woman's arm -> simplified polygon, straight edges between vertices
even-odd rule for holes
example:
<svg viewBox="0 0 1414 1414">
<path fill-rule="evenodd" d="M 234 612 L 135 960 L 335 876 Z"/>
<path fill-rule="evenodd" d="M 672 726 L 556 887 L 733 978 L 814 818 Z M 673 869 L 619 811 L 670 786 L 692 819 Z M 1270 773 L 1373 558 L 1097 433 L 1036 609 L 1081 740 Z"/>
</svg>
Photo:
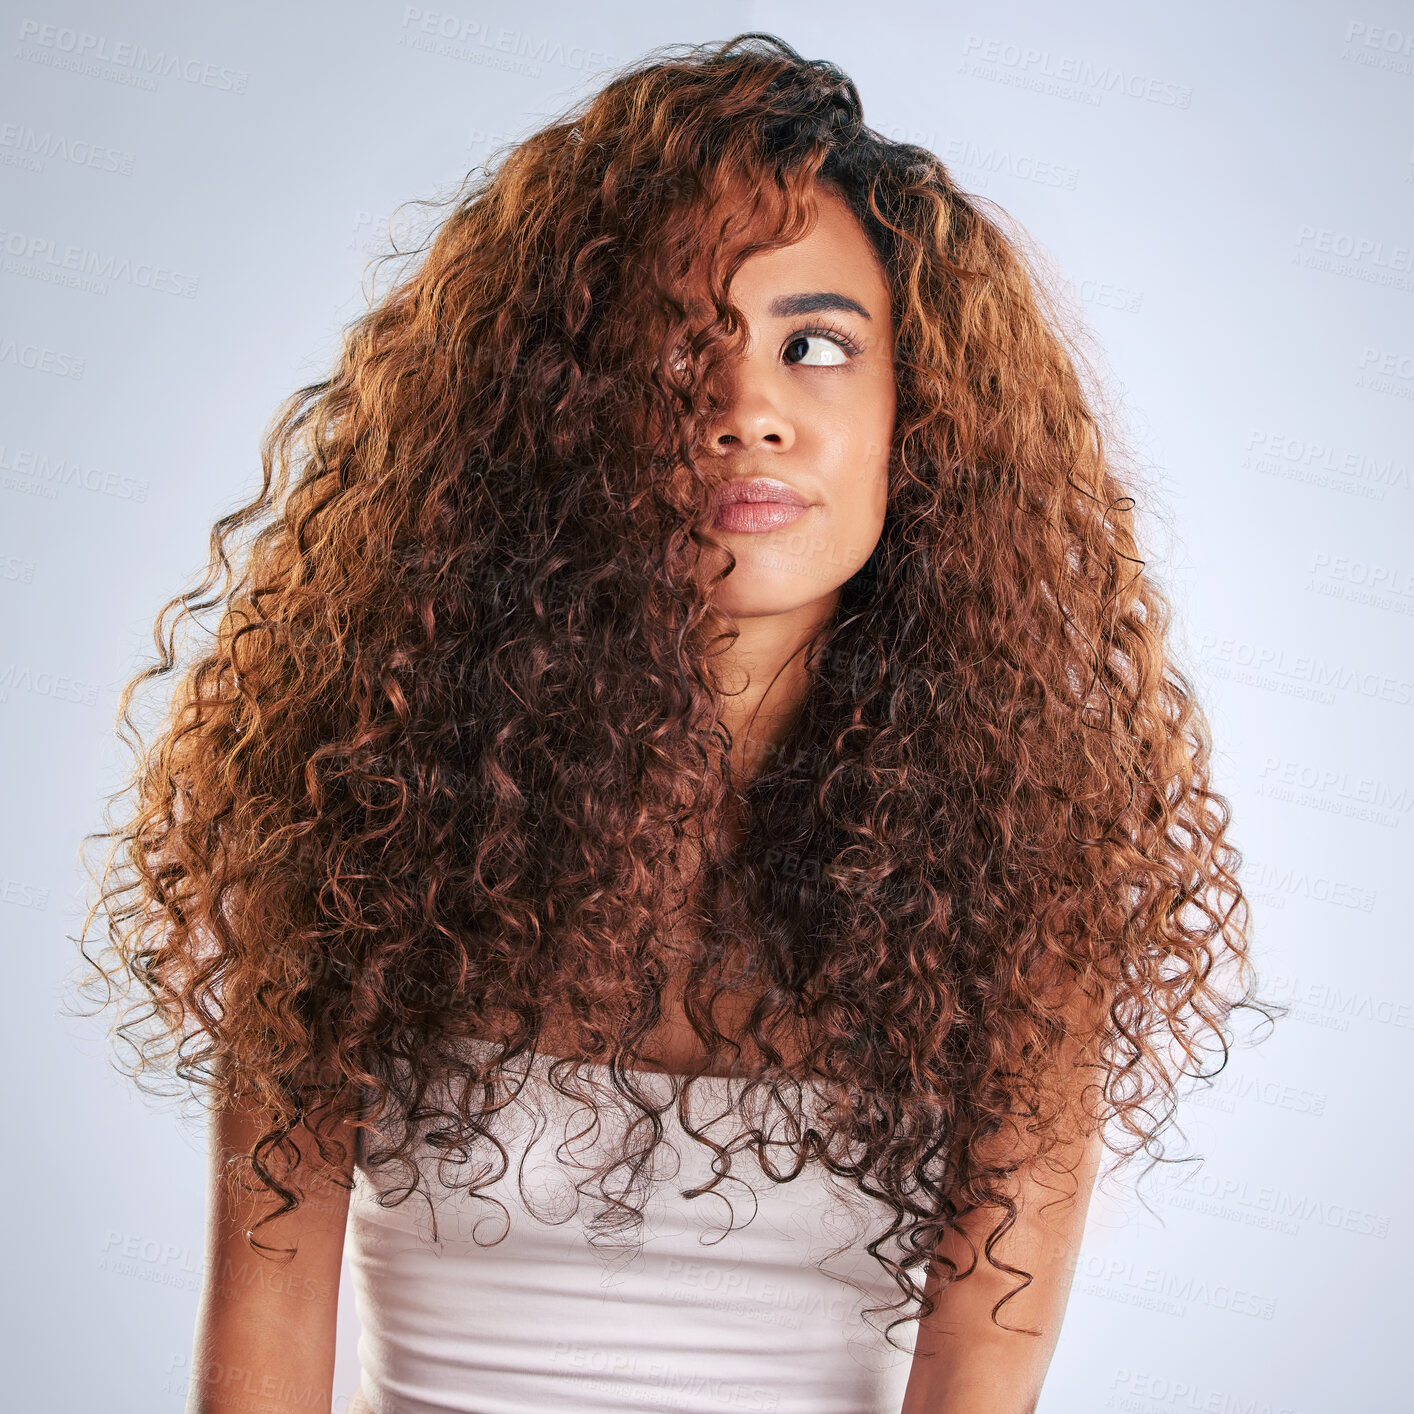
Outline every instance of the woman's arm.
<svg viewBox="0 0 1414 1414">
<path fill-rule="evenodd" d="M 1053 1158 L 1076 1171 L 1022 1175 L 1017 1193 L 1017 1221 L 993 1248 L 996 1258 L 1032 1274 L 1033 1281 L 1000 1309 L 997 1319 L 1005 1326 L 1040 1330 L 1040 1336 L 1009 1332 L 992 1321 L 991 1309 L 1021 1278 L 994 1269 L 981 1249 L 1000 1213 L 981 1208 L 962 1223 L 978 1252 L 975 1272 L 944 1290 L 932 1315 L 919 1325 L 913 1363 L 900 1414 L 1033 1414 L 1058 1339 L 1103 1146 L 1099 1131 L 1085 1141 L 1057 1147 Z M 938 1250 L 965 1271 L 972 1259 L 967 1243 L 951 1232 Z M 924 1288 L 934 1295 L 939 1264 L 934 1264 Z"/>
<path fill-rule="evenodd" d="M 1014 1223 L 993 1247 L 993 1258 L 1031 1275 L 1031 1282 L 1009 1299 L 992 1320 L 992 1306 L 1016 1288 L 1022 1277 L 997 1270 L 982 1249 L 1003 1211 L 983 1207 L 963 1217 L 960 1232 L 950 1231 L 936 1250 L 965 1272 L 976 1256 L 976 1269 L 938 1294 L 936 1311 L 918 1326 L 914 1357 L 901 1414 L 1034 1414 L 1062 1325 L 1095 1181 L 1102 1160 L 1107 1068 L 1098 1058 L 1111 996 L 1101 988 L 1093 995 L 1076 990 L 1060 1008 L 1064 1036 L 1052 1055 L 1050 1076 L 1064 1107 L 1053 1149 L 1038 1162 L 1033 1141 L 1015 1119 L 982 1145 L 978 1158 L 990 1167 L 1017 1166 L 1008 1189 L 1017 1209 Z M 932 1262 L 924 1290 L 935 1295 L 943 1264 Z"/>
<path fill-rule="evenodd" d="M 333 1182 L 319 1160 L 314 1138 L 301 1126 L 291 1133 L 301 1152 L 298 1186 L 305 1196 L 296 1211 L 267 1223 L 256 1232 L 256 1240 L 273 1249 L 298 1248 L 293 1259 L 254 1252 L 243 1235 L 275 1201 L 248 1172 L 241 1183 L 257 1192 L 232 1191 L 224 1173 L 228 1158 L 247 1152 L 269 1123 L 253 1110 L 225 1109 L 214 1114 L 210 1124 L 206 1269 L 197 1320 L 187 1414 L 220 1414 L 257 1408 L 264 1414 L 317 1414 L 331 1410 L 339 1281 L 350 1192 Z M 344 1178 L 352 1173 L 354 1127 L 346 1123 L 335 1132 L 345 1145 Z"/>
</svg>

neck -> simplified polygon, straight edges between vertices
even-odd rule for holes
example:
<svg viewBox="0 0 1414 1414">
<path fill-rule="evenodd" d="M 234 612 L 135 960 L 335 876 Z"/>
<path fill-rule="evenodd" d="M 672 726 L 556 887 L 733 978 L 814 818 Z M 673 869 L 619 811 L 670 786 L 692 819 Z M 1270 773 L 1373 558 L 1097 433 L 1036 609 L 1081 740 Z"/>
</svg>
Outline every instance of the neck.
<svg viewBox="0 0 1414 1414">
<path fill-rule="evenodd" d="M 734 619 L 739 635 L 715 660 L 723 694 L 719 719 L 732 735 L 731 761 L 734 778 L 744 784 L 770 763 L 788 734 L 809 692 L 811 679 L 804 662 L 808 643 L 835 613 L 836 595 L 785 612 Z"/>
</svg>

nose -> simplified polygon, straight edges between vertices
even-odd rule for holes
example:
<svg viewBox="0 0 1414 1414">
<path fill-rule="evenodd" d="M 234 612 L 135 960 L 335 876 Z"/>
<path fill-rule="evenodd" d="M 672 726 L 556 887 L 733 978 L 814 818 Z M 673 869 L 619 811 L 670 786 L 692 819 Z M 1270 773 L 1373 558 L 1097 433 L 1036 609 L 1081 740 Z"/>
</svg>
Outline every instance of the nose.
<svg viewBox="0 0 1414 1414">
<path fill-rule="evenodd" d="M 734 379 L 729 404 L 715 424 L 711 438 L 714 449 L 719 452 L 750 450 L 761 444 L 779 452 L 788 450 L 794 443 L 794 426 L 771 389 L 761 380 L 744 371 L 738 371 Z"/>
</svg>

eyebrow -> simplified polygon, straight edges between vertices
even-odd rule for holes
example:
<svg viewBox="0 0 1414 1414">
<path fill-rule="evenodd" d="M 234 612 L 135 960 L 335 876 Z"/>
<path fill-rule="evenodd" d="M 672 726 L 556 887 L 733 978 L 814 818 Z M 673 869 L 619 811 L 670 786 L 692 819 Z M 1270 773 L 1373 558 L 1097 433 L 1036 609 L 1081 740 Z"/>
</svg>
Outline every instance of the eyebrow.
<svg viewBox="0 0 1414 1414">
<path fill-rule="evenodd" d="M 867 320 L 871 319 L 869 312 L 857 301 L 847 296 L 832 292 L 813 292 L 779 296 L 772 300 L 768 308 L 769 315 L 776 318 L 794 317 L 827 310 L 841 310 L 855 313 Z"/>
</svg>

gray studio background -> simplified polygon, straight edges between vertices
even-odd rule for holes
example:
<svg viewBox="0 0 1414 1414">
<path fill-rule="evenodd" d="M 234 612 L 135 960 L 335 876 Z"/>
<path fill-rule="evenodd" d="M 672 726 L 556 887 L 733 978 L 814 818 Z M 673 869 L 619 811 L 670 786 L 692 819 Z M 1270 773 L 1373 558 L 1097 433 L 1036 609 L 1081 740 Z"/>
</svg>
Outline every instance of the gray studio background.
<svg viewBox="0 0 1414 1414">
<path fill-rule="evenodd" d="M 1385 3 L 1131 5 L 774 3 L 685 6 L 475 3 L 437 10 L 395 3 L 35 4 L 6 5 L 0 59 L 0 702 L 5 798 L 0 908 L 4 928 L 8 1241 L 6 1403 L 25 1412 L 183 1410 L 204 1239 L 205 1134 L 113 1073 L 101 1025 L 60 1014 L 85 890 L 76 850 L 128 760 L 112 731 L 119 684 L 150 656 L 153 614 L 204 563 L 209 525 L 259 484 L 258 438 L 281 398 L 326 372 L 399 202 L 445 192 L 500 144 L 527 133 L 649 46 L 765 29 L 854 76 L 873 127 L 937 151 L 967 188 L 1001 203 L 1070 283 L 1151 477 L 1141 492 L 1151 560 L 1178 603 L 1180 660 L 1198 680 L 1217 740 L 1216 785 L 1231 798 L 1268 994 L 1293 1006 L 1270 1041 L 1237 1051 L 1216 1086 L 1185 1104 L 1168 1152 L 1205 1158 L 1150 1179 L 1150 1212 L 1121 1189 L 1097 1198 L 1042 1411 L 1327 1413 L 1408 1408 L 1406 1282 L 1414 973 L 1409 950 L 1414 786 L 1414 485 L 1414 5 Z M 358 1323 L 345 1277 L 340 1309 L 339 1411 L 356 1384 Z"/>
</svg>

